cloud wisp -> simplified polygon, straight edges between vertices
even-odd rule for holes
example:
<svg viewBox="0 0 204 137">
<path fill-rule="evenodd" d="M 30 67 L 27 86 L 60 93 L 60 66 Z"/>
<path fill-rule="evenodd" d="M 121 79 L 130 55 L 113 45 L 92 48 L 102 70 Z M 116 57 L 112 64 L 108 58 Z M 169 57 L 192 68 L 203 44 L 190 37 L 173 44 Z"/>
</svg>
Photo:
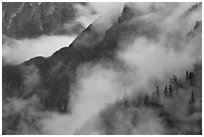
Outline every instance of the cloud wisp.
<svg viewBox="0 0 204 137">
<path fill-rule="evenodd" d="M 125 5 L 132 10 L 133 17 L 120 23 L 118 28 L 133 26 L 133 32 L 136 27 L 137 32 L 128 34 L 127 38 L 117 40 L 118 49 L 116 50 L 114 60 L 101 60 L 97 62 L 91 62 L 82 64 L 77 68 L 76 75 L 76 82 L 71 85 L 70 98 L 69 106 L 71 109 L 70 113 L 63 114 L 56 112 L 44 112 L 45 117 L 41 117 L 36 124 L 40 124 L 39 134 L 107 134 L 109 133 L 118 134 L 182 134 L 193 128 L 192 131 L 199 131 L 197 124 L 193 123 L 194 129 L 189 123 L 201 118 L 201 112 L 199 111 L 189 117 L 188 116 L 185 103 L 191 94 L 191 90 L 188 86 L 185 91 L 181 90 L 177 98 L 170 100 L 161 97 L 161 101 L 174 118 L 184 122 L 186 124 L 178 124 L 174 130 L 168 129 L 164 126 L 165 124 L 158 116 L 158 110 L 152 108 L 142 107 L 124 107 L 119 102 L 134 96 L 139 97 L 140 93 L 152 94 L 155 87 L 155 83 L 163 89 L 171 76 L 175 75 L 183 77 L 183 73 L 188 69 L 192 70 L 194 65 L 202 62 L 202 28 L 195 28 L 195 22 L 202 20 L 200 10 L 196 10 L 183 18 L 183 14 L 195 3 L 130 3 Z M 96 32 L 103 33 L 113 25 L 116 17 L 115 15 L 120 15 L 120 11 L 116 10 L 116 14 L 108 15 L 99 19 L 93 27 Z M 56 42 L 49 39 L 44 41 L 41 37 L 38 43 L 36 47 L 44 44 L 49 46 L 48 41 L 54 44 Z M 29 84 L 33 80 L 37 79 L 30 74 L 31 79 L 26 77 L 24 84 Z M 64 38 L 60 40 L 57 36 L 53 36 L 53 39 L 57 38 L 57 43 L 64 42 Z M 3 49 L 7 55 L 11 56 L 12 52 L 7 49 Z M 99 24 L 103 23 L 105 18 L 110 18 L 104 26 Z M 137 116 L 135 124 L 132 118 L 135 114 Z M 104 13 L 103 9 L 98 8 L 98 12 Z M 52 50 L 46 50 L 46 54 L 50 54 Z M 173 111 L 173 106 L 176 106 L 175 103 L 179 104 L 174 108 L 178 111 Z M 30 43 L 26 41 L 21 45 L 27 45 Z M 30 56 L 28 50 L 26 50 L 26 56 Z M 188 35 L 190 31 L 194 35 Z M 11 102 L 8 106 L 14 106 Z M 198 102 L 197 107 L 202 106 Z M 98 5 L 91 4 L 97 8 Z M 19 52 L 24 53 L 24 51 L 19 50 Z M 182 105 L 184 109 L 179 109 Z M 39 110 L 39 114 L 44 113 Z M 19 43 L 17 40 L 13 43 Z M 192 90 L 198 90 L 196 87 Z M 33 69 L 28 69 L 29 72 Z M 29 88 L 33 86 L 26 86 Z"/>
</svg>

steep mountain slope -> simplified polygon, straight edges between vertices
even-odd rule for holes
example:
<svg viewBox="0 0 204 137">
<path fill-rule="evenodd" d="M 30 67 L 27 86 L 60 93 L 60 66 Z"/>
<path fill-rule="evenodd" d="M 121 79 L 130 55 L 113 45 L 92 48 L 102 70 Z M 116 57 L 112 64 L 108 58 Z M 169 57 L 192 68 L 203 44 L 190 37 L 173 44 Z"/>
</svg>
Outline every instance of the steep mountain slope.
<svg viewBox="0 0 204 137">
<path fill-rule="evenodd" d="M 129 38 L 132 36 L 137 35 L 141 36 L 147 34 L 148 37 L 152 38 L 156 37 L 155 32 L 157 33 L 157 28 L 153 25 L 146 24 L 143 22 L 136 24 L 126 24 L 125 20 L 132 19 L 126 17 L 131 16 L 130 9 L 127 7 L 125 7 L 121 16 L 118 23 L 108 30 L 105 35 L 103 40 L 99 41 L 93 45 L 86 46 L 86 42 L 84 46 L 83 40 L 79 45 L 79 42 L 84 38 L 80 36 L 68 47 L 63 48 L 53 54 L 51 57 L 47 58 L 40 57 L 34 58 L 24 63 L 19 66 L 13 66 L 18 68 L 25 65 L 33 65 L 37 68 L 39 73 L 42 78 L 42 88 L 47 91 L 49 96 L 47 96 L 42 100 L 45 105 L 45 109 L 57 109 L 60 111 L 68 111 L 66 110 L 61 110 L 62 106 L 67 104 L 68 98 L 67 98 L 70 86 L 68 83 L 74 82 L 75 73 L 78 66 L 86 62 L 93 62 L 101 60 L 114 60 L 114 56 L 115 56 L 114 52 L 119 48 L 117 42 L 122 39 L 124 40 Z M 12 68 L 12 66 L 5 66 L 3 69 L 3 86 L 10 83 L 16 84 L 15 82 L 11 82 L 8 80 L 6 80 L 8 76 L 13 74 L 5 71 L 10 71 L 6 67 Z M 86 35 L 96 36 L 94 30 L 92 29 L 92 25 L 91 25 L 81 33 L 86 33 Z M 141 25 L 147 25 L 146 30 L 140 30 Z M 16 76 L 10 76 L 13 78 L 19 78 Z M 57 66 L 57 69 L 52 69 Z M 197 27 L 193 28 L 197 30 Z M 55 98 L 57 94 L 58 98 Z M 153 32 L 152 34 L 148 32 Z"/>
<path fill-rule="evenodd" d="M 10 37 L 17 38 L 32 38 L 37 37 L 43 34 L 48 34 L 46 35 L 55 34 L 76 34 L 80 33 L 83 29 L 83 25 L 78 22 L 75 22 L 75 21 L 77 14 L 77 10 L 73 7 L 77 4 L 84 4 L 82 3 L 44 3 L 46 2 L 40 3 L 35 3 L 37 2 L 32 3 L 26 2 L 27 3 L 22 2 L 10 3 L 4 2 L 2 6 L 3 13 L 2 18 L 2 33 Z M 66 23 L 68 24 L 70 25 L 66 25 Z"/>
<path fill-rule="evenodd" d="M 81 64 L 88 62 L 97 62 L 101 60 L 114 60 L 114 56 L 115 56 L 114 52 L 117 50 L 118 46 L 117 41 L 123 38 L 127 38 L 134 34 L 142 35 L 146 33 L 145 31 L 136 31 L 140 28 L 138 24 L 130 26 L 128 25 L 124 25 L 123 22 L 118 22 L 120 23 L 115 24 L 112 28 L 107 31 L 103 40 L 98 42 L 93 45 L 90 44 L 89 46 L 83 45 L 83 40 L 80 46 L 78 41 L 76 40 L 81 41 L 82 37 L 77 38 L 69 47 L 65 47 L 54 53 L 51 57 L 47 58 L 35 58 L 20 65 L 35 65 L 39 71 L 40 76 L 42 76 L 42 82 L 43 90 L 47 91 L 46 97 L 42 99 L 43 104 L 44 104 L 46 109 L 57 109 L 60 111 L 65 112 L 67 111 L 66 107 L 61 106 L 67 106 L 70 84 L 74 82 L 75 74 L 77 67 Z M 96 33 L 92 28 L 92 26 L 90 26 L 81 33 L 86 33 L 86 35 L 94 35 L 91 33 Z M 121 20 L 127 16 L 128 12 L 125 7 L 120 19 Z M 150 26 L 149 29 L 154 29 L 154 26 Z M 53 68 L 57 66 L 59 67 L 53 71 Z M 90 40 L 91 42 L 94 40 Z M 61 62 L 59 66 L 59 62 Z M 52 75 L 49 74 L 52 73 Z M 151 38 L 151 33 L 150 36 Z M 3 70 L 4 72 L 4 67 Z"/>
<path fill-rule="evenodd" d="M 115 56 L 113 51 L 117 47 L 117 43 L 114 39 L 112 40 L 103 40 L 98 42 L 91 46 L 83 46 L 83 42 L 79 45 L 80 39 L 85 39 L 80 35 L 69 47 L 65 47 L 54 53 L 51 57 L 47 58 L 41 57 L 34 58 L 18 66 L 3 66 L 3 87 L 10 87 L 14 88 L 16 86 L 11 86 L 14 82 L 10 81 L 9 77 L 19 79 L 18 77 L 23 77 L 20 70 L 21 66 L 29 66 L 34 65 L 37 69 L 39 74 L 42 78 L 42 89 L 47 91 L 46 96 L 42 97 L 42 101 L 46 109 L 54 110 L 58 110 L 64 112 L 68 111 L 65 106 L 65 110 L 61 110 L 62 106 L 67 105 L 68 100 L 68 96 L 70 85 L 74 80 L 76 69 L 80 64 L 90 61 L 98 61 L 99 59 L 106 58 Z M 86 33 L 86 35 L 92 35 L 96 32 L 92 29 L 92 25 L 91 25 L 81 33 Z M 19 87 L 23 87 L 23 81 L 18 81 L 19 85 L 15 88 L 15 92 L 21 92 Z M 15 68 L 17 68 L 14 73 L 9 73 Z M 6 92 L 9 90 L 4 90 L 6 94 L 10 94 Z M 14 94 L 11 94 L 7 96 L 14 96 Z M 57 68 L 53 70 L 54 66 Z M 16 75 L 17 72 L 20 75 Z M 8 84 L 10 86 L 4 86 Z M 110 36 L 114 38 L 115 36 Z M 8 91 L 13 91 L 12 89 Z M 75 42 L 77 43 L 76 46 Z M 76 41 L 79 41 L 78 43 Z M 110 34 L 105 34 L 108 35 Z"/>
<path fill-rule="evenodd" d="M 119 18 L 117 23 L 107 30 L 104 36 L 94 30 L 93 24 L 84 30 L 69 47 L 65 47 L 57 51 L 51 56 L 47 58 L 41 57 L 37 57 L 30 59 L 30 60 L 18 65 L 6 65 L 2 67 L 3 104 L 6 104 L 11 98 L 17 98 L 25 100 L 37 96 L 41 105 L 37 109 L 41 111 L 67 113 L 71 113 L 72 109 L 70 105 L 69 106 L 70 100 L 71 85 L 75 84 L 76 80 L 77 70 L 80 66 L 86 63 L 90 63 L 103 62 L 116 64 L 122 68 L 124 64 L 116 57 L 116 50 L 123 48 L 119 42 L 132 40 L 132 37 L 146 37 L 154 41 L 158 40 L 159 31 L 160 31 L 157 25 L 150 23 L 152 22 L 138 20 L 131 22 L 134 17 L 141 14 L 134 11 L 129 7 L 125 6 L 121 15 Z M 38 9 L 37 11 L 33 11 L 33 17 L 28 20 L 34 23 L 34 28 L 30 26 L 24 29 L 30 34 L 30 31 L 37 30 L 29 36 L 30 37 L 34 37 L 43 33 L 48 34 L 53 32 L 52 27 L 57 29 L 61 23 L 66 21 L 64 16 L 62 21 L 57 19 L 55 15 L 50 17 L 49 14 L 44 17 L 39 17 Z M 9 26 L 9 29 L 2 31 L 13 37 L 24 37 L 18 34 L 21 34 L 21 30 L 11 29 L 13 24 L 13 26 L 27 26 L 24 24 L 18 23 L 18 20 L 12 19 L 10 13 L 7 13 L 8 20 L 3 20 L 4 24 Z M 17 131 L 19 130 L 10 125 L 18 125 L 19 120 L 22 120 L 18 116 L 12 117 L 13 118 L 8 127 L 6 123 L 8 121 L 3 122 L 3 133 L 6 134 L 13 133 L 10 131 Z M 191 39 L 198 33 L 200 36 L 202 28 L 202 21 L 196 23 L 194 28 L 189 31 L 188 35 Z M 46 21 L 46 19 L 54 20 L 53 22 L 57 21 L 57 22 L 49 25 L 45 25 L 51 21 Z M 38 20 L 33 22 L 33 18 L 43 18 L 43 20 Z M 68 18 L 74 18 L 74 15 L 64 15 Z M 106 130 L 105 134 L 119 134 L 117 133 L 110 133 Z M 34 82 L 29 82 L 30 77 L 36 81 Z M 55 10 L 57 16 L 59 11 L 62 15 L 62 11 Z M 109 118 L 106 122 L 110 123 Z M 23 6 L 19 3 L 19 7 Z M 10 20 L 12 23 L 8 25 Z M 6 115 L 7 121 L 9 118 Z M 37 121 L 35 118 L 33 121 Z M 28 5 L 32 7 L 33 5 Z M 34 4 L 35 6 L 40 7 Z M 162 111 L 158 113 L 164 112 Z M 50 5 L 43 5 L 46 6 Z"/>
</svg>

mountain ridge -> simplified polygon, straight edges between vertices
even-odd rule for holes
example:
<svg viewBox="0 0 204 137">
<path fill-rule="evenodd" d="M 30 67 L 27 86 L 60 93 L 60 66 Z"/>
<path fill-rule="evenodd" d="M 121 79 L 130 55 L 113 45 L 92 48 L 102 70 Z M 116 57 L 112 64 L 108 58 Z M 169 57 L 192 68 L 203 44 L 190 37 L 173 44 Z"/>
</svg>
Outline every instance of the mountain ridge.
<svg viewBox="0 0 204 137">
<path fill-rule="evenodd" d="M 95 64 L 103 62 L 109 64 L 118 65 L 120 69 L 123 67 L 123 63 L 116 58 L 118 49 L 123 48 L 126 44 L 120 45 L 121 41 L 132 41 L 132 37 L 141 37 L 145 36 L 151 40 L 157 40 L 159 31 L 156 25 L 146 21 L 143 22 L 138 20 L 133 23 L 131 22 L 134 17 L 134 13 L 131 8 L 125 5 L 116 23 L 112 24 L 110 28 L 105 31 L 105 34 L 98 33 L 93 29 L 94 22 L 81 32 L 79 36 L 68 46 L 55 51 L 51 56 L 47 57 L 38 56 L 30 59 L 18 65 L 2 65 L 2 92 L 3 98 L 2 102 L 6 104 L 11 99 L 16 98 L 24 100 L 37 96 L 40 106 L 35 108 L 36 110 L 51 113 L 66 114 L 70 115 L 73 113 L 73 109 L 70 104 L 71 100 L 72 85 L 75 85 L 77 81 L 78 71 L 84 64 Z M 121 132 L 110 131 L 115 128 L 111 116 L 115 117 L 115 112 L 122 110 L 127 110 L 127 111 L 136 109 L 136 113 L 140 113 L 137 109 L 141 109 L 140 106 L 133 109 L 134 100 L 124 98 L 115 103 L 111 104 L 111 106 L 104 109 L 100 115 L 104 121 L 102 121 L 102 125 L 105 126 L 104 133 L 107 134 L 116 134 Z M 190 91 L 195 88 L 190 86 L 189 81 L 194 81 L 194 75 L 198 82 L 202 81 L 200 75 L 202 72 L 202 63 L 198 64 L 194 64 L 192 72 L 189 72 L 186 79 L 180 81 L 181 90 L 189 89 L 189 93 L 184 95 L 190 97 Z M 19 116 L 11 117 L 15 120 L 10 119 L 9 118 L 9 126 L 3 126 L 3 134 L 8 134 L 13 131 L 17 131 L 17 129 L 13 127 L 18 126 Z M 193 38 L 198 34 L 202 33 L 202 20 L 196 22 L 192 29 L 187 33 L 185 38 Z M 161 108 L 160 104 L 149 102 L 146 96 L 141 96 L 144 101 L 142 107 L 147 108 L 152 105 L 152 110 L 156 110 Z M 165 119 L 164 122 L 170 127 L 177 122 L 168 117 L 168 113 L 163 110 L 158 113 Z M 171 91 L 172 80 L 168 83 L 168 92 Z M 29 77 L 33 78 L 36 82 L 30 82 Z M 186 122 L 181 120 L 180 123 L 184 122 L 184 126 Z M 136 114 L 131 112 L 131 116 Z M 169 132 L 174 134 L 178 134 L 175 132 Z M 25 82 L 30 83 L 27 86 Z M 28 92 L 27 90 L 29 86 L 30 90 Z M 34 117 L 33 121 L 37 121 Z M 7 125 L 4 121 L 3 125 Z M 140 13 L 136 14 L 140 16 Z M 181 87 L 183 83 L 184 87 Z M 124 112 L 126 116 L 126 111 Z M 190 76 L 191 73 L 193 76 Z M 133 102 L 131 106 L 131 102 Z M 200 123 L 198 123 L 199 127 Z"/>
<path fill-rule="evenodd" d="M 11 3 L 3 2 L 2 7 L 3 12 L 2 19 L 2 33 L 10 37 L 18 39 L 27 38 L 34 38 L 39 37 L 39 36 L 44 34 L 49 35 L 60 35 L 67 34 L 65 35 L 77 34 L 81 32 L 84 28 L 83 25 L 78 22 L 73 22 L 76 20 L 77 12 L 75 8 L 75 4 L 82 4 L 83 6 L 83 3 L 50 3 L 41 2 L 43 3 L 29 2 L 21 2 Z M 64 24 L 65 24 L 67 23 L 69 24 L 69 28 L 65 28 Z"/>
<path fill-rule="evenodd" d="M 82 32 L 82 37 L 80 34 L 71 44 L 67 47 L 62 48 L 54 53 L 49 57 L 47 58 L 43 57 L 39 57 L 33 58 L 28 61 L 23 62 L 25 63 L 20 64 L 20 66 L 28 65 L 32 65 L 36 66 L 39 70 L 40 77 L 41 76 L 42 76 L 45 90 L 50 90 L 51 88 L 51 93 L 49 94 L 53 96 L 55 91 L 56 91 L 56 87 L 60 87 L 59 85 L 53 84 L 53 81 L 56 81 L 57 79 L 63 83 L 66 83 L 61 81 L 64 81 L 62 80 L 73 82 L 77 68 L 79 65 L 87 62 L 96 62 L 102 59 L 102 60 L 113 61 L 114 59 L 114 51 L 116 51 L 118 47 L 118 41 L 122 38 L 137 34 L 140 35 L 146 34 L 146 32 L 141 31 L 137 32 L 138 28 L 137 25 L 129 26 L 126 27 L 123 23 L 122 18 L 123 20 L 123 16 L 126 16 L 126 12 L 130 13 L 128 9 L 127 11 L 125 7 L 121 15 L 118 20 L 118 23 L 114 24 L 111 28 L 106 31 L 105 35 L 101 41 L 100 40 L 94 44 L 89 46 L 83 46 L 83 41 L 81 47 L 76 41 L 80 42 L 81 36 L 83 40 L 83 33 L 87 33 L 90 34 L 90 32 L 92 37 L 95 33 L 91 28 L 92 24 L 86 29 Z M 53 67 L 58 65 L 58 61 L 62 63 L 60 67 L 61 68 L 54 71 L 52 76 L 50 76 L 50 70 L 51 72 Z M 62 86 L 61 85 L 62 89 L 66 89 L 66 91 L 61 91 L 63 92 L 67 92 L 67 89 L 71 89 L 70 88 L 69 84 L 66 84 Z M 52 109 L 57 107 L 55 104 L 54 106 L 50 105 L 52 106 L 48 106 L 48 108 Z M 62 95 L 59 95 L 63 98 L 64 98 L 69 95 L 60 94 Z M 150 37 L 154 37 L 153 34 L 149 34 Z M 65 71 L 69 73 L 65 75 Z M 48 103 L 45 104 L 52 104 L 52 102 Z M 155 28 L 153 27 L 152 29 L 150 25 L 151 30 Z M 130 19 L 132 18 L 127 18 Z M 4 72 L 4 67 L 3 70 Z M 65 78 L 60 78 L 63 77 Z M 59 83 L 61 86 L 60 82 Z M 51 99 L 46 99 L 49 100 Z"/>
</svg>

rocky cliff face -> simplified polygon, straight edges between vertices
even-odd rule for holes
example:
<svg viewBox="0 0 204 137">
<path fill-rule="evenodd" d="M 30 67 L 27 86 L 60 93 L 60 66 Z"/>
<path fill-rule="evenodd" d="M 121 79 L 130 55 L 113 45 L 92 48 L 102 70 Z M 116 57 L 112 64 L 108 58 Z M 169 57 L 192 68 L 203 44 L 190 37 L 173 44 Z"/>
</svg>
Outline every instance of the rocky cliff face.
<svg viewBox="0 0 204 137">
<path fill-rule="evenodd" d="M 62 34 L 76 34 L 80 33 L 83 29 L 83 25 L 78 22 L 74 22 L 77 12 L 74 6 L 77 3 L 23 3 L 25 2 L 8 3 L 4 2 L 2 5 L 3 14 L 2 17 L 2 21 L 3 25 L 2 28 L 3 34 L 4 34 L 10 37 L 17 38 L 32 38 L 37 37 L 43 34 L 51 35 Z"/>
</svg>

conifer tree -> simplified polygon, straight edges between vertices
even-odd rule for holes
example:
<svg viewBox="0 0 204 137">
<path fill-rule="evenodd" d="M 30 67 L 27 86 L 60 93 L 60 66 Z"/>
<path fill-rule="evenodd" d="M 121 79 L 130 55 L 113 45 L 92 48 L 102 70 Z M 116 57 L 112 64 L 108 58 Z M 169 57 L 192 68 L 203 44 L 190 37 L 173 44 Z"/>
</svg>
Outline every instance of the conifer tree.
<svg viewBox="0 0 204 137">
<path fill-rule="evenodd" d="M 191 104 L 195 102 L 194 94 L 193 90 L 191 96 L 191 97 L 189 101 L 189 104 Z"/>
<path fill-rule="evenodd" d="M 173 96 L 173 92 L 172 85 L 169 85 L 169 89 L 168 87 L 169 92 L 169 96 L 172 97 Z"/>
<path fill-rule="evenodd" d="M 159 86 L 157 84 L 156 90 L 156 94 L 159 95 L 160 95 L 160 93 Z"/>
<path fill-rule="evenodd" d="M 168 88 L 166 84 L 164 91 L 164 96 L 168 96 Z"/>
<path fill-rule="evenodd" d="M 186 72 L 185 78 L 186 76 L 186 81 L 188 81 L 189 75 L 188 69 Z"/>
<path fill-rule="evenodd" d="M 194 85 L 194 80 L 195 76 L 193 72 L 190 72 L 189 75 L 189 83 L 190 85 Z"/>
<path fill-rule="evenodd" d="M 179 83 L 177 77 L 178 76 L 173 75 L 173 88 L 176 92 L 177 96 L 178 94 L 178 87 Z"/>
</svg>

